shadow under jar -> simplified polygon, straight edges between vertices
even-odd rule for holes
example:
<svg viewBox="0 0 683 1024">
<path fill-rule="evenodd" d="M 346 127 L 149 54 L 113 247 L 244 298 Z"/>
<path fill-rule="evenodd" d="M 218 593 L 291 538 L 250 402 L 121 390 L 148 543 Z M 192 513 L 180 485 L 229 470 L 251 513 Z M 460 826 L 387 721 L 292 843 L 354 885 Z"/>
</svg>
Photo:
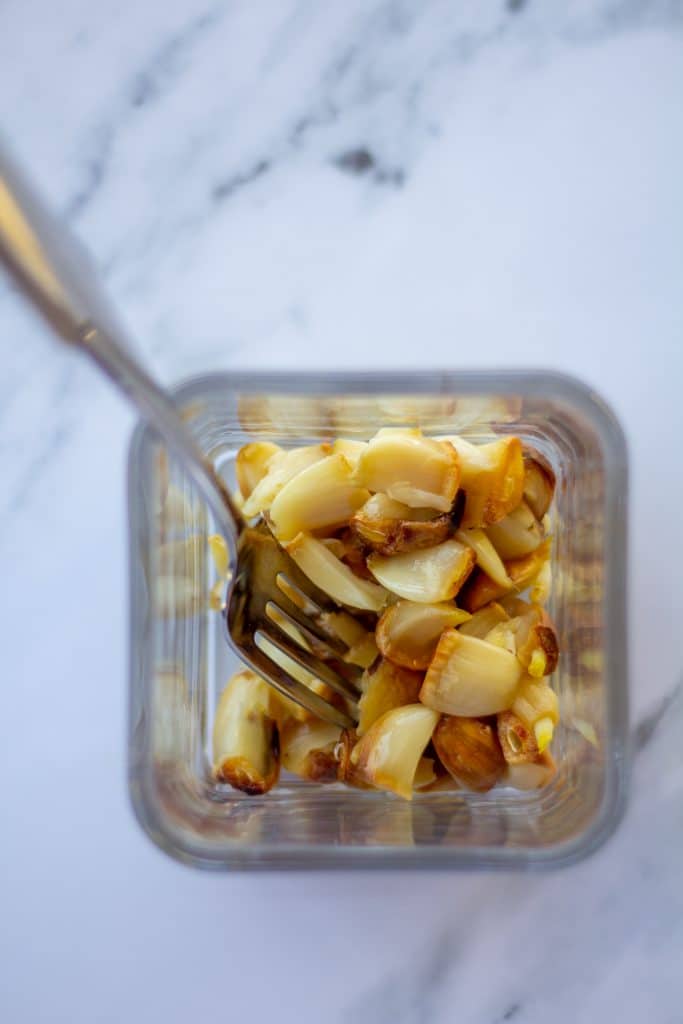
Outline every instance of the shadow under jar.
<svg viewBox="0 0 683 1024">
<path fill-rule="evenodd" d="M 210 607 L 209 594 L 216 577 L 207 541 L 214 528 L 191 484 L 144 424 L 138 427 L 131 443 L 129 469 L 131 621 L 129 775 L 133 807 L 144 830 L 168 853 L 196 866 L 216 868 L 453 867 L 540 867 L 568 864 L 595 850 L 615 829 L 624 806 L 627 778 L 627 704 L 626 563 L 627 457 L 623 433 L 610 411 L 592 391 L 571 377 L 542 372 L 447 372 L 386 373 L 210 375 L 179 386 L 174 395 L 203 450 L 233 486 L 235 453 L 248 441 L 269 440 L 289 447 L 346 437 L 364 441 L 383 426 L 419 426 L 425 434 L 459 433 L 476 442 L 492 434 L 515 434 L 547 456 L 558 478 L 551 523 L 553 580 L 548 607 L 558 629 L 561 657 L 551 683 L 559 696 L 560 722 L 552 745 L 559 772 L 546 788 L 528 793 L 500 787 L 484 794 L 461 792 L 416 793 L 410 804 L 385 793 L 318 785 L 285 776 L 266 796 L 250 797 L 212 779 L 211 732 L 221 688 L 241 665 L 226 643 L 222 615 Z"/>
</svg>

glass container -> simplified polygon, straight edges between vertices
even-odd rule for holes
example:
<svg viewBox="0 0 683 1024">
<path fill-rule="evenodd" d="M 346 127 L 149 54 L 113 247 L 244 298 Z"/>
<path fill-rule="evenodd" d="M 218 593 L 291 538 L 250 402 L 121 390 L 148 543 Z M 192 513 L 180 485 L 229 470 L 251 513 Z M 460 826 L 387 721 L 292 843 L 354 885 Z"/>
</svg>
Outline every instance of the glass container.
<svg viewBox="0 0 683 1024">
<path fill-rule="evenodd" d="M 217 577 L 206 540 L 213 527 L 189 481 L 145 425 L 138 426 L 131 443 L 129 464 L 130 574 L 130 659 L 129 780 L 135 814 L 151 838 L 168 853 L 195 866 L 232 870 L 262 868 L 530 868 L 569 864 L 595 850 L 614 830 L 624 807 L 627 779 L 627 702 L 626 581 L 627 455 L 623 433 L 610 410 L 594 392 L 571 377 L 545 372 L 280 373 L 209 374 L 176 387 L 175 396 L 202 448 L 232 486 L 235 452 L 249 440 L 268 439 L 288 447 L 342 436 L 366 440 L 381 426 L 419 426 L 426 434 L 458 433 L 477 441 L 512 432 L 542 451 L 558 475 L 552 522 L 554 568 L 549 610 L 557 625 L 562 655 L 552 682 L 560 700 L 561 722 L 552 745 L 559 772 L 545 789 L 526 793 L 502 787 L 485 794 L 462 792 L 416 794 L 411 803 L 385 793 L 318 785 L 286 777 L 266 796 L 248 796 L 212 780 L 211 735 L 215 707 L 222 688 L 240 663 L 226 643 L 223 622 L 209 595 Z"/>
</svg>

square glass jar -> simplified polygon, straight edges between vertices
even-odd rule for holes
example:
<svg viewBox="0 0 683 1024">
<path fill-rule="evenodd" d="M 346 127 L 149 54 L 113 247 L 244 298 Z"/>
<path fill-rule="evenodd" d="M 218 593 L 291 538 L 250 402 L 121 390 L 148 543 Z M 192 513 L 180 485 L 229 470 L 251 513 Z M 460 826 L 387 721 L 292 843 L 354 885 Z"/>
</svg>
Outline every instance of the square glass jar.
<svg viewBox="0 0 683 1024">
<path fill-rule="evenodd" d="M 175 389 L 176 400 L 203 450 L 232 485 L 235 452 L 249 440 L 268 439 L 288 447 L 342 436 L 365 440 L 382 426 L 419 426 L 427 434 L 459 433 L 476 441 L 511 432 L 542 451 L 558 475 L 552 522 L 553 576 L 549 607 L 558 629 L 562 657 L 551 682 L 559 697 L 561 721 L 552 746 L 559 772 L 545 789 L 526 793 L 502 787 L 485 794 L 460 792 L 417 794 L 411 803 L 387 794 L 285 778 L 266 796 L 249 796 L 212 780 L 211 735 L 215 707 L 223 686 L 240 664 L 226 643 L 221 614 L 212 608 L 209 595 L 216 576 L 206 540 L 213 527 L 190 482 L 145 425 L 138 426 L 130 446 L 129 479 L 131 636 L 130 654 L 129 780 L 134 810 L 143 828 L 168 853 L 196 866 L 222 869 L 381 867 L 460 868 L 528 868 L 569 864 L 596 849 L 613 832 L 622 812 L 626 795 L 628 706 L 626 608 L 627 453 L 623 433 L 611 412 L 595 393 L 572 377 L 546 372 L 436 372 L 307 374 L 216 374 L 189 381 Z"/>
</svg>

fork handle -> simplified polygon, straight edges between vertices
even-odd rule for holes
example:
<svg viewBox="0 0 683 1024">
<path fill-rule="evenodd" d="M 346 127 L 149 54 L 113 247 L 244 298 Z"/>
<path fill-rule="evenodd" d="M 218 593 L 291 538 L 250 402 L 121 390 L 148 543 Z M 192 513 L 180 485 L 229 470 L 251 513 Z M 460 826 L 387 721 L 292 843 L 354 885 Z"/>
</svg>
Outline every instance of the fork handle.
<svg viewBox="0 0 683 1024">
<path fill-rule="evenodd" d="M 242 517 L 225 486 L 183 422 L 170 395 L 153 380 L 131 351 L 128 340 L 99 281 L 94 265 L 83 246 L 52 212 L 37 190 L 0 145 L 0 257 L 30 301 L 57 335 L 89 356 L 127 397 L 178 458 L 206 500 L 219 526 L 232 546 L 243 525 Z"/>
</svg>

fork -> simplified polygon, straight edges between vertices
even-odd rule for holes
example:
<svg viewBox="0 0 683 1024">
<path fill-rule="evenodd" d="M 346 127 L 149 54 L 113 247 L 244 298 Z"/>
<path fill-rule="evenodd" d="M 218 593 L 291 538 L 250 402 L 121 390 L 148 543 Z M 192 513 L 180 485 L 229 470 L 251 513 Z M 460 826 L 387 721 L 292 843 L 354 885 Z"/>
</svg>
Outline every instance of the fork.
<svg viewBox="0 0 683 1024">
<path fill-rule="evenodd" d="M 50 210 L 36 188 L 0 146 L 0 256 L 26 296 L 56 334 L 90 358 L 126 396 L 176 456 L 204 498 L 227 542 L 234 570 L 227 591 L 225 620 L 227 639 L 237 655 L 279 691 L 319 717 L 346 728 L 357 721 L 360 670 L 342 660 L 349 649 L 326 623 L 326 616 L 337 609 L 307 579 L 277 543 L 264 522 L 252 528 L 246 524 L 229 491 L 184 424 L 170 395 L 155 381 L 132 354 L 130 343 L 100 284 L 94 265 L 79 242 Z M 336 696 L 330 700 L 312 690 L 307 683 L 311 676 L 330 687 Z"/>
</svg>

